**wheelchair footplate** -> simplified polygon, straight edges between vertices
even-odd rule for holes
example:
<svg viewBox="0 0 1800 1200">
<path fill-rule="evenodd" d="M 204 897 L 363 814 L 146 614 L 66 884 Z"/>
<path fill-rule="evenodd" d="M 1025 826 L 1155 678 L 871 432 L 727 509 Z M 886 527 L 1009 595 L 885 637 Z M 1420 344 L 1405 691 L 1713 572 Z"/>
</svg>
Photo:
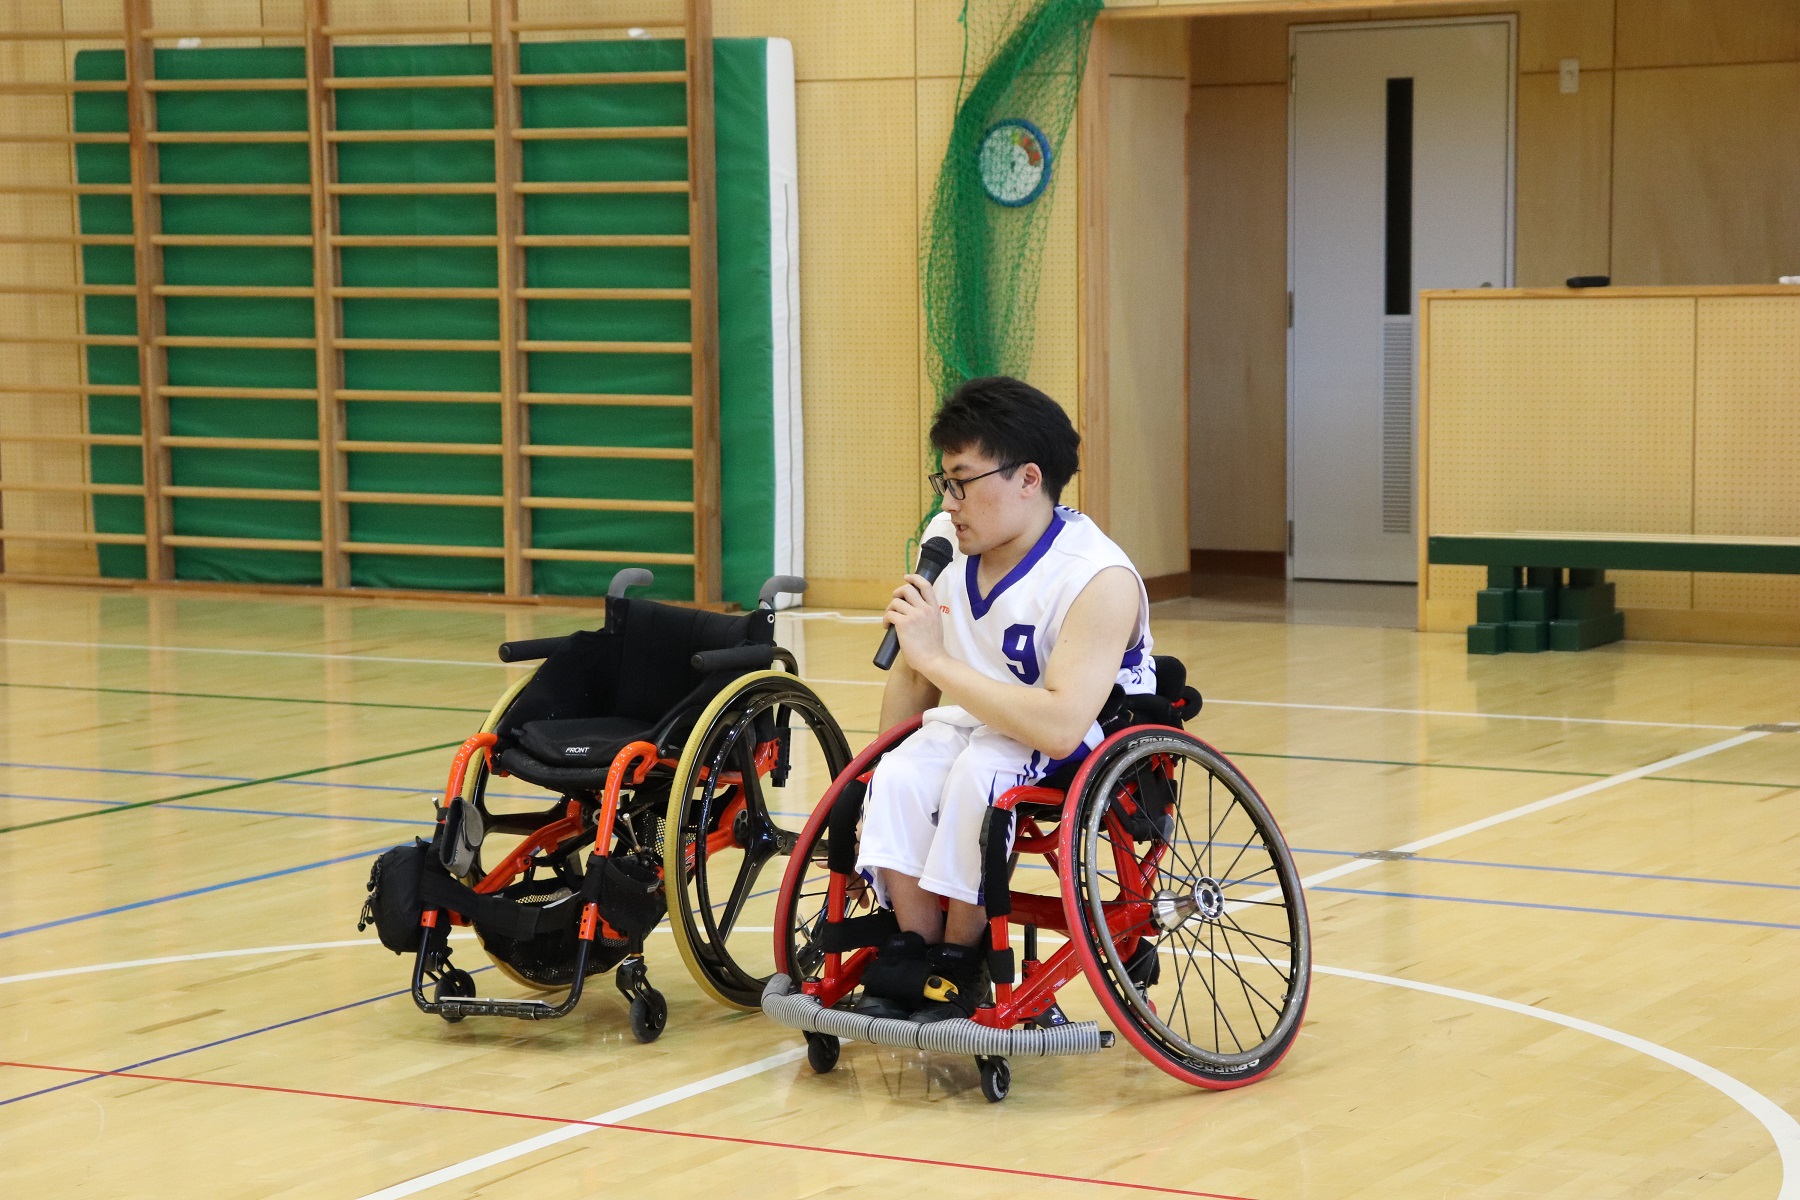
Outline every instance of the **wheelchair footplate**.
<svg viewBox="0 0 1800 1200">
<path fill-rule="evenodd" d="M 805 1032 L 908 1049 L 986 1057 L 1044 1057 L 1092 1054 L 1113 1046 L 1114 1033 L 1100 1029 L 1096 1021 L 1069 1022 L 1045 1027 L 1031 1026 L 1003 1027 L 964 1017 L 925 1023 L 866 1015 L 843 1008 L 822 1006 L 819 998 L 797 989 L 787 974 L 773 974 L 762 995 L 761 1010 L 778 1023 Z"/>
</svg>

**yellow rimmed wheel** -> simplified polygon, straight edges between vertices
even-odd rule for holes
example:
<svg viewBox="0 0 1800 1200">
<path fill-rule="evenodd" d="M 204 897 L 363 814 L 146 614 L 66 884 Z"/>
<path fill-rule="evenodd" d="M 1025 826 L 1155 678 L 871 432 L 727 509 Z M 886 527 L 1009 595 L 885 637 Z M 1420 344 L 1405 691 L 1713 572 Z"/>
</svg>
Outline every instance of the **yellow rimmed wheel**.
<svg viewBox="0 0 1800 1200">
<path fill-rule="evenodd" d="M 664 871 L 671 930 L 681 956 L 703 991 L 725 1005 L 754 1012 L 773 970 L 772 913 L 786 859 L 819 798 L 852 757 L 840 727 L 816 694 L 795 676 L 774 669 L 742 676 L 720 693 L 697 720 L 676 767 L 664 829 Z"/>
</svg>

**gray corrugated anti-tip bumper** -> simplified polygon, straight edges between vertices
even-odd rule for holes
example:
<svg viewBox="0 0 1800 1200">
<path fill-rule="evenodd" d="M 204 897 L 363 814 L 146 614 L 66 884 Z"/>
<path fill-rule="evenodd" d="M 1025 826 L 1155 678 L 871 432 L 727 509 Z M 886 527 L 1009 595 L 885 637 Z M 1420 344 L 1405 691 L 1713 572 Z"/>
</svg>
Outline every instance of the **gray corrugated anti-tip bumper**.
<svg viewBox="0 0 1800 1200">
<path fill-rule="evenodd" d="M 1024 1027 L 1004 1029 L 987 1026 L 962 1017 L 922 1024 L 900 1019 L 875 1017 L 835 1008 L 824 1008 L 816 997 L 797 991 L 788 975 L 777 973 L 767 982 L 760 1004 L 764 1013 L 781 1024 L 800 1030 L 901 1048 L 982 1056 L 1025 1057 L 1067 1056 L 1095 1053 L 1113 1045 L 1114 1034 L 1100 1030 L 1095 1021 L 1073 1022 L 1048 1028 Z"/>
</svg>

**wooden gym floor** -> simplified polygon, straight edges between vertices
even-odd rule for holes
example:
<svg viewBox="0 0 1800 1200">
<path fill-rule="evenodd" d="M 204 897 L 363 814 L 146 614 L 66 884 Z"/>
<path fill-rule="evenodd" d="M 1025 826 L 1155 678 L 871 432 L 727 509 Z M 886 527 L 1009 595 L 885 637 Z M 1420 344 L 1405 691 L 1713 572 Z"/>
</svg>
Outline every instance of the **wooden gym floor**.
<svg viewBox="0 0 1800 1200">
<path fill-rule="evenodd" d="M 1244 1198 L 1800 1196 L 1800 831 L 1800 736 L 1744 728 L 1800 720 L 1800 651 L 1629 642 L 1582 654 L 1467 658 L 1458 638 L 1377 627 L 1221 619 L 1185 601 L 1158 608 L 1156 649 L 1184 657 L 1209 703 L 1193 730 L 1234 757 L 1275 808 L 1309 878 L 1317 971 L 1308 1021 L 1295 1050 L 1268 1080 L 1231 1094 L 1186 1089 L 1121 1045 L 1092 1058 L 1015 1061 L 1012 1099 L 987 1105 L 970 1062 L 851 1044 L 834 1074 L 813 1076 L 793 1032 L 706 1001 L 661 933 L 649 964 L 672 1009 L 661 1041 L 637 1045 L 605 975 L 570 1019 L 540 1024 L 425 1017 L 403 996 L 409 966 L 354 931 L 371 854 L 424 830 L 450 756 L 514 673 L 493 661 L 498 640 L 579 628 L 593 613 L 302 599 L 230 599 L 16 586 L 0 588 L 0 793 L 0 1189 L 8 1196 L 773 1196 L 1209 1195 Z M 779 634 L 859 746 L 878 712 L 872 623 L 783 616 Z M 1098 1012 L 1079 980 L 1063 992 L 1077 1016 Z M 484 991 L 516 991 L 491 970 L 476 977 Z"/>
</svg>

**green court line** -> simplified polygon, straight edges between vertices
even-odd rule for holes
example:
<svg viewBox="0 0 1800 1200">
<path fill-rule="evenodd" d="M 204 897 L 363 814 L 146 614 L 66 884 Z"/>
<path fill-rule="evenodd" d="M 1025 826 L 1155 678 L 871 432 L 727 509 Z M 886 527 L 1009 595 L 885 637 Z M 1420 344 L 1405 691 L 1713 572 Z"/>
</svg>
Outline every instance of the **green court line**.
<svg viewBox="0 0 1800 1200">
<path fill-rule="evenodd" d="M 73 821 L 125 812 L 236 790 L 289 780 L 458 746 L 462 744 L 460 740 L 380 755 L 344 763 L 327 765 L 261 778 L 220 785 L 161 798 L 91 810 L 0 828 L 0 834 L 4 834 Z"/>
<path fill-rule="evenodd" d="M 489 709 L 445 706 L 338 700 L 223 694 L 111 687 L 99 687 L 8 682 L 0 681 L 0 687 L 113 694 L 244 701 L 255 702 L 341 706 L 426 711 L 486 714 Z"/>
<path fill-rule="evenodd" d="M 1510 767 L 1472 764 L 1440 763 L 1241 751 L 1223 751 L 1228 757 L 1272 759 L 1405 767 L 1409 768 L 1458 770 L 1597 778 L 1610 778 L 1608 773 L 1536 768 Z M 1689 778 L 1683 777 L 1647 776 L 1641 781 L 1658 782 L 1679 782 L 1692 784 L 1790 789 L 1800 788 L 1800 783 L 1786 783 Z"/>
</svg>

